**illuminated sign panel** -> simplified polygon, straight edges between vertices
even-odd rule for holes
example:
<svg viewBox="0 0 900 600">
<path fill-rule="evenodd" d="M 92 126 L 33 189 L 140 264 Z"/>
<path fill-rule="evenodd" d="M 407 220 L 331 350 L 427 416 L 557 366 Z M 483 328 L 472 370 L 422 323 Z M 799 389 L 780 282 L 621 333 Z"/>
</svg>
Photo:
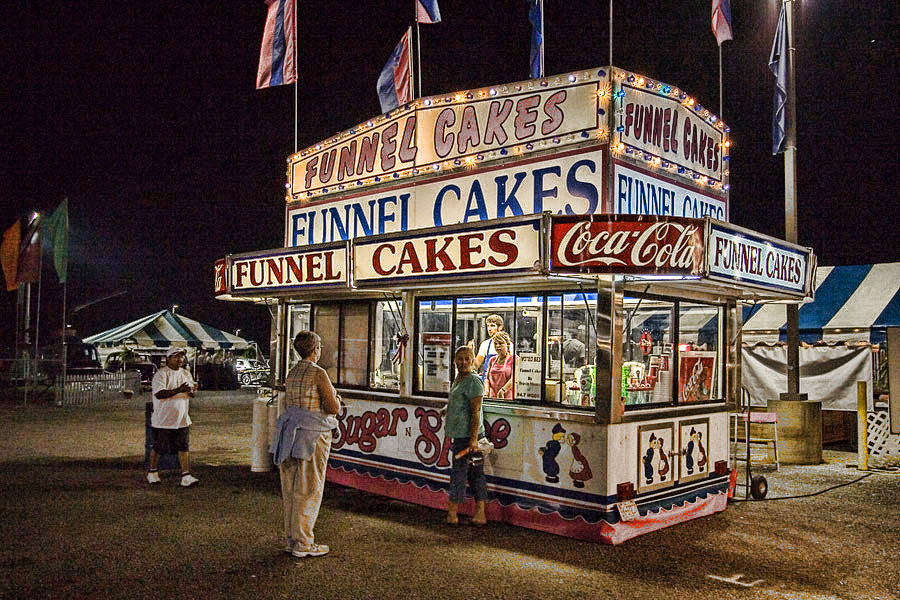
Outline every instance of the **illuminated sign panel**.
<svg viewBox="0 0 900 600">
<path fill-rule="evenodd" d="M 718 121 L 710 122 L 715 116 L 704 118 L 698 114 L 698 105 L 692 100 L 683 100 L 679 96 L 659 93 L 655 84 L 653 90 L 637 86 L 627 78 L 620 83 L 620 95 L 616 96 L 618 140 L 632 151 L 645 152 L 671 165 L 677 173 L 677 167 L 688 169 L 698 176 L 704 176 L 717 182 L 724 181 L 726 159 L 725 133 Z M 659 83 L 662 89 L 671 89 Z"/>
<path fill-rule="evenodd" d="M 335 286 L 344 287 L 348 286 L 348 252 L 346 244 L 299 249 L 289 248 L 284 250 L 230 257 L 229 271 L 230 289 L 233 293 L 270 292 L 300 288 L 331 287 Z"/>
<path fill-rule="evenodd" d="M 670 180 L 659 177 L 656 173 L 614 160 L 613 167 L 614 186 L 611 212 L 617 214 L 640 214 L 696 218 L 709 217 L 724 221 L 728 220 L 728 199 L 705 194 L 695 188 Z"/>
<path fill-rule="evenodd" d="M 462 277 L 476 275 L 488 275 L 496 277 L 499 273 L 538 272 L 540 265 L 540 217 L 533 220 L 474 227 L 454 228 L 437 233 L 433 231 L 412 235 L 366 239 L 353 243 L 354 282 L 361 285 L 370 282 L 379 285 L 396 281 Z"/>
<path fill-rule="evenodd" d="M 811 272 L 814 262 L 810 249 L 791 245 L 787 242 L 766 237 L 720 223 L 711 223 L 708 236 L 707 257 L 709 276 L 772 289 L 785 290 L 790 292 L 806 294 L 810 291 Z"/>
<path fill-rule="evenodd" d="M 697 276 L 703 273 L 703 244 L 704 222 L 699 220 L 658 217 L 616 217 L 602 216 L 597 218 L 553 217 L 551 223 L 550 270 L 556 272 L 597 273 L 622 273 L 685 276 Z"/>
<path fill-rule="evenodd" d="M 288 200 L 301 200 L 350 191 L 399 179 L 454 170 L 592 140 L 600 129 L 606 130 L 607 112 L 598 110 L 600 87 L 608 87 L 606 72 L 601 69 L 459 93 L 416 100 L 386 116 L 378 117 L 291 156 L 288 161 Z"/>
<path fill-rule="evenodd" d="M 603 212 L 603 162 L 605 147 L 596 147 L 586 150 L 579 150 L 467 172 L 448 177 L 430 179 L 417 184 L 384 189 L 376 193 L 362 194 L 314 204 L 292 203 L 287 207 L 285 245 L 289 247 L 351 239 L 388 233 L 542 213 L 548 211 L 554 214 L 590 214 Z"/>
</svg>

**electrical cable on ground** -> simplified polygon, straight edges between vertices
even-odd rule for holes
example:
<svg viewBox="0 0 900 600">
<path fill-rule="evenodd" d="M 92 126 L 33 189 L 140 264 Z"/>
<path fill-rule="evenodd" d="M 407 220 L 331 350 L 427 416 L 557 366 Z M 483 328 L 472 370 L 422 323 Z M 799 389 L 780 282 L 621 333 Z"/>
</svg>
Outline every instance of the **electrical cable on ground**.
<svg viewBox="0 0 900 600">
<path fill-rule="evenodd" d="M 732 502 L 745 502 L 750 500 L 759 501 L 768 501 L 807 498 L 817 496 L 836 489 L 854 484 L 875 474 L 870 472 L 852 481 L 839 484 L 824 489 L 819 491 L 806 494 L 802 494 L 790 496 L 763 498 L 758 500 L 749 498 L 732 498 Z"/>
</svg>

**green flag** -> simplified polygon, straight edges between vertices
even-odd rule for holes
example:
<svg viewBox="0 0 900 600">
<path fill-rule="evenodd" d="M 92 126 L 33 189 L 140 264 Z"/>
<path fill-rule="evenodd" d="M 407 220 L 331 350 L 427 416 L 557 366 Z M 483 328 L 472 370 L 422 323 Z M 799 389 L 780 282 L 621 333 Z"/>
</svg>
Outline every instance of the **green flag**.
<svg viewBox="0 0 900 600">
<path fill-rule="evenodd" d="M 67 199 L 64 199 L 49 218 L 44 221 L 44 238 L 48 244 L 53 254 L 53 258 L 54 266 L 58 275 L 60 283 L 65 283 L 67 274 L 68 221 Z"/>
</svg>

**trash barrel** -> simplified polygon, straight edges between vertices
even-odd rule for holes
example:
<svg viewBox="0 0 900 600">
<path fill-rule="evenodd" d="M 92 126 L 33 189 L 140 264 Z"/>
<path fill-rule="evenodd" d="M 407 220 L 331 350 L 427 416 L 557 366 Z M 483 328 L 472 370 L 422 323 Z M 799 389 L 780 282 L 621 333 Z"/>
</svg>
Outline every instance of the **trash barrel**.
<svg viewBox="0 0 900 600">
<path fill-rule="evenodd" d="M 153 410 L 153 403 L 148 401 L 145 405 L 145 468 L 149 470 L 149 460 L 150 452 L 153 447 L 153 433 L 151 425 L 151 417 Z M 177 452 L 174 454 L 164 454 L 160 455 L 157 467 L 160 470 L 170 470 L 180 468 Z"/>
<path fill-rule="evenodd" d="M 271 439 L 277 417 L 277 404 L 276 397 L 259 397 L 254 401 L 253 410 L 251 441 L 251 472 L 265 472 L 272 471 L 274 467 L 272 456 L 269 451 Z"/>
</svg>

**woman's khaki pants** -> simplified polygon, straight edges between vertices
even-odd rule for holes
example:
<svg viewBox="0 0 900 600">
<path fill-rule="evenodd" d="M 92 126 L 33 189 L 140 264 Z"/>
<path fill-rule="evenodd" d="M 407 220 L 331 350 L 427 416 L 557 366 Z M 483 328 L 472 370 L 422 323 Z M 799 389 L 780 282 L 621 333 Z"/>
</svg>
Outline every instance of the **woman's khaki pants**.
<svg viewBox="0 0 900 600">
<path fill-rule="evenodd" d="M 301 460 L 290 457 L 279 465 L 284 512 L 284 533 L 289 543 L 296 542 L 307 544 L 314 544 L 314 528 L 323 495 L 327 463 L 332 439 L 332 431 L 326 431 L 321 434 L 316 443 L 314 456 L 309 460 Z"/>
</svg>

